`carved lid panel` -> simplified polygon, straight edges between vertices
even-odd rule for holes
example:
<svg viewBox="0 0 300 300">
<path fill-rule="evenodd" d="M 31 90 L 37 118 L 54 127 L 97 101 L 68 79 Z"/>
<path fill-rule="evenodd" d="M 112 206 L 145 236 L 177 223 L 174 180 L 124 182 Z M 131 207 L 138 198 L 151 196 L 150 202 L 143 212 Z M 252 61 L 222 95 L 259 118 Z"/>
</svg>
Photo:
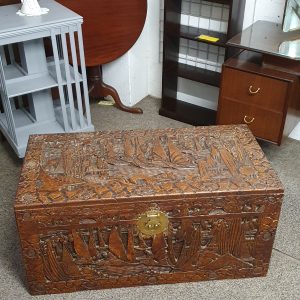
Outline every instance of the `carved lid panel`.
<svg viewBox="0 0 300 300">
<path fill-rule="evenodd" d="M 279 179 L 246 125 L 231 125 L 227 126 L 217 126 L 174 129 L 83 133 L 56 135 L 35 135 L 30 138 L 18 189 L 16 202 L 16 206 L 39 205 L 55 205 L 69 203 L 93 201 L 134 201 L 158 198 L 166 198 L 173 199 L 185 197 L 198 197 L 205 194 L 236 193 L 241 192 L 266 193 L 274 191 L 284 192 Z"/>
</svg>

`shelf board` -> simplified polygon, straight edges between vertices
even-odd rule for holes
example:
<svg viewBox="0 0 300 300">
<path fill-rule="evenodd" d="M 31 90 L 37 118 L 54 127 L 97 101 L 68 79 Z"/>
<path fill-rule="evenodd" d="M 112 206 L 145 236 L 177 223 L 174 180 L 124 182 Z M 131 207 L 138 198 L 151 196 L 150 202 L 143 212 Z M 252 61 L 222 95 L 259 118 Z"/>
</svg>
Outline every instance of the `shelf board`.
<svg viewBox="0 0 300 300">
<path fill-rule="evenodd" d="M 209 2 L 213 2 L 217 3 L 230 5 L 232 0 L 211 0 L 213 1 L 207 0 Z"/>
<path fill-rule="evenodd" d="M 7 123 L 5 116 L 2 112 L 0 115 L 0 128 L 2 132 L 19 157 L 24 157 L 27 145 L 28 139 L 31 134 L 59 133 L 63 133 L 64 131 L 60 124 L 56 120 L 44 122 L 32 122 L 25 112 L 21 110 L 14 110 L 13 112 L 15 123 L 18 127 L 16 129 L 17 143 L 14 142 L 8 134 Z"/>
<path fill-rule="evenodd" d="M 93 126 L 90 128 L 88 128 L 88 124 L 87 120 L 84 115 L 83 118 L 83 128 L 81 128 L 80 123 L 80 119 L 79 112 L 75 107 L 74 111 L 75 117 L 75 126 L 76 126 L 73 130 L 77 131 L 79 130 L 86 129 L 93 130 Z M 63 116 L 61 106 L 57 105 L 55 105 L 54 111 L 55 109 L 55 114 L 57 122 L 63 126 Z M 71 113 L 69 104 L 67 104 L 66 107 L 67 118 L 69 122 L 69 127 L 72 128 L 71 119 Z M 56 100 L 55 99 L 54 104 L 55 104 L 60 101 Z"/>
<path fill-rule="evenodd" d="M 55 64 L 54 64 L 53 60 L 49 60 L 47 64 L 48 66 L 48 72 L 29 75 L 23 74 L 18 66 L 13 64 L 5 66 L 4 69 L 6 80 L 6 86 L 8 94 L 10 98 L 51 88 L 58 86 L 56 78 Z M 64 61 L 61 59 L 60 64 L 62 76 L 62 84 L 64 85 L 67 83 L 66 78 Z M 72 66 L 70 66 L 71 83 L 75 83 L 75 74 L 74 70 Z M 80 73 L 78 73 L 78 78 L 81 83 L 82 77 Z"/>
<path fill-rule="evenodd" d="M 207 2 L 211 2 L 215 3 L 224 4 L 230 5 L 232 0 L 206 0 Z"/>
<path fill-rule="evenodd" d="M 33 124 L 33 122 L 23 110 L 24 109 L 13 109 L 12 112 L 15 124 L 16 129 Z M 6 128 L 7 126 L 7 121 L 4 113 L 1 113 L 0 116 L 0 121 Z"/>
<path fill-rule="evenodd" d="M 42 74 L 44 75 L 34 76 L 24 76 L 19 78 L 19 80 L 7 81 L 6 86 L 8 94 L 10 98 L 22 95 L 39 91 L 57 86 L 57 83 L 52 76 L 46 73 Z"/>
<path fill-rule="evenodd" d="M 57 81 L 56 77 L 56 73 L 55 64 L 52 57 L 51 57 L 47 59 L 47 61 L 48 69 L 51 76 Z M 60 60 L 60 65 L 62 77 L 62 81 L 64 85 L 65 84 L 67 83 L 66 76 L 65 65 L 64 60 Z M 74 69 L 70 64 L 70 71 L 71 83 L 74 83 L 75 81 L 75 73 Z M 83 80 L 82 77 L 82 76 L 78 71 L 77 75 L 80 82 Z"/>
<path fill-rule="evenodd" d="M 15 64 L 5 65 L 4 68 L 5 78 L 7 81 L 10 80 L 17 78 L 19 78 L 25 76 L 26 74 L 24 70 L 16 64 L 14 63 Z"/>
<path fill-rule="evenodd" d="M 210 30 L 183 25 L 181 25 L 180 30 L 180 37 L 186 39 L 195 41 L 208 44 L 217 46 L 226 47 L 227 37 L 228 36 L 224 33 L 219 32 Z M 215 42 L 212 42 L 204 40 L 199 40 L 197 37 L 202 34 L 214 37 L 219 38 L 219 41 Z"/>
<path fill-rule="evenodd" d="M 200 126 L 213 125 L 216 123 L 216 111 L 181 101 L 174 98 L 166 97 L 162 100 L 168 102 L 165 108 L 163 104 L 158 113 L 161 115 L 167 117 L 186 123 L 196 126 Z M 167 106 L 171 109 L 166 108 Z"/>
<path fill-rule="evenodd" d="M 48 120 L 44 122 L 34 122 L 29 118 L 28 114 L 21 109 L 13 110 L 13 114 L 16 127 L 17 144 L 12 140 L 8 133 L 7 122 L 4 113 L 0 113 L 0 129 L 4 135 L 19 157 L 24 157 L 29 135 L 34 134 L 43 134 L 64 133 L 65 131 L 61 123 L 61 110 L 59 106 L 55 108 L 56 115 L 56 119 L 52 120 Z M 77 128 L 76 132 L 89 131 L 93 131 L 94 127 L 91 125 L 89 128 L 87 125 L 83 128 Z M 75 115 L 78 116 L 78 112 L 75 108 Z M 84 118 L 85 125 L 88 121 Z M 69 115 L 68 108 L 67 106 L 67 114 Z"/>
<path fill-rule="evenodd" d="M 178 76 L 187 79 L 207 84 L 218 87 L 220 86 L 220 83 L 221 73 L 214 71 L 209 70 L 196 67 L 180 63 L 178 65 Z"/>
</svg>

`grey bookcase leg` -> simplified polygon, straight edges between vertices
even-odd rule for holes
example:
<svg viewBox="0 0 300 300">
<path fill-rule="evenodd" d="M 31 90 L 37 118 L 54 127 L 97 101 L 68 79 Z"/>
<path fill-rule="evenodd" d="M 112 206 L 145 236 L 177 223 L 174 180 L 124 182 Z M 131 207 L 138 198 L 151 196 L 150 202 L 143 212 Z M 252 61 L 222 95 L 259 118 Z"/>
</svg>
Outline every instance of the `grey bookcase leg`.
<svg viewBox="0 0 300 300">
<path fill-rule="evenodd" d="M 46 72 L 48 72 L 47 63 L 45 52 L 44 48 L 43 39 L 36 39 L 34 40 L 26 41 L 18 44 L 19 49 L 20 53 L 21 62 L 22 66 L 27 73 L 30 74 Z"/>
<path fill-rule="evenodd" d="M 10 104 L 10 100 L 7 95 L 7 92 L 5 82 L 5 78 L 2 60 L 0 55 L 0 93 L 2 101 L 4 111 L 7 125 L 7 129 L 10 137 L 15 144 L 17 144 L 17 138 L 15 129 L 15 125 L 11 106 Z"/>
<path fill-rule="evenodd" d="M 10 63 L 14 63 L 15 61 L 14 50 L 13 52 L 13 47 L 10 43 L 10 45 L 8 45 L 9 57 Z"/>
<path fill-rule="evenodd" d="M 6 57 L 5 53 L 4 48 L 3 46 L 0 46 L 0 56 L 2 60 L 3 65 L 6 65 L 7 64 Z"/>
<path fill-rule="evenodd" d="M 15 101 L 14 100 L 16 99 L 10 99 L 10 103 L 12 111 L 15 111 L 16 109 Z"/>
<path fill-rule="evenodd" d="M 87 83 L 86 70 L 84 56 L 84 52 L 82 34 L 81 25 L 79 24 L 77 24 L 77 30 L 78 28 L 77 36 L 78 34 L 78 39 L 80 58 L 81 69 L 83 81 L 83 86 L 84 98 L 86 110 L 86 116 L 88 124 L 88 126 L 91 126 L 91 116 L 89 102 L 88 90 Z"/>
<path fill-rule="evenodd" d="M 47 62 L 44 48 L 43 39 L 36 39 L 20 43 L 19 44 L 19 49 L 22 67 L 29 75 L 34 74 L 43 73 L 47 74 L 48 72 Z M 55 120 L 55 115 L 52 100 L 51 92 L 50 89 L 28 94 L 29 106 L 30 112 L 34 118 L 38 122 L 44 122 L 48 120 Z"/>
<path fill-rule="evenodd" d="M 74 36 L 74 32 L 72 28 L 70 28 L 70 34 L 69 32 L 70 40 L 71 52 L 73 65 L 75 81 L 76 92 L 77 102 L 78 107 L 80 124 L 81 128 L 85 127 L 84 126 L 83 111 L 82 104 L 82 100 L 80 84 L 79 73 L 78 68 L 78 64 L 76 50 L 75 40 Z"/>
<path fill-rule="evenodd" d="M 76 121 L 75 116 L 75 111 L 73 95 L 71 80 L 70 69 L 68 54 L 66 39 L 66 37 L 65 33 L 62 33 L 61 38 L 63 57 L 64 61 L 66 78 L 67 84 L 67 91 L 69 102 L 72 129 L 75 130 L 77 129 Z"/>
<path fill-rule="evenodd" d="M 17 100 L 19 108 L 23 107 L 24 105 L 23 100 L 21 96 L 17 96 L 19 97 L 17 99 L 19 100 Z"/>
<path fill-rule="evenodd" d="M 57 46 L 57 42 L 55 33 L 52 30 L 51 35 L 51 39 L 53 51 L 54 60 L 56 73 L 58 86 L 59 92 L 60 102 L 62 111 L 63 121 L 64 130 L 67 132 L 71 131 L 70 130 L 69 125 L 66 108 L 65 97 L 62 82 L 62 78 L 60 64 L 58 51 Z"/>
</svg>

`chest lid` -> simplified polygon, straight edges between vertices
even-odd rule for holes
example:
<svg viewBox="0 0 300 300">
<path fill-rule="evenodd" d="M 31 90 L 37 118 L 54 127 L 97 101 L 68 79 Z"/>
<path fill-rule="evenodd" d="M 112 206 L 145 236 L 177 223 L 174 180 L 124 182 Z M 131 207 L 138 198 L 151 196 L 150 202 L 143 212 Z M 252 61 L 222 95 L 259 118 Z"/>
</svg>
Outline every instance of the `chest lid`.
<svg viewBox="0 0 300 300">
<path fill-rule="evenodd" d="M 147 199 L 174 199 L 186 197 L 200 197 L 207 194 L 258 193 L 284 192 L 282 186 L 275 172 L 266 158 L 260 147 L 246 125 L 228 125 L 177 129 L 144 130 L 45 135 L 35 135 L 30 137 L 22 171 L 15 204 L 15 208 L 64 205 L 97 202 L 109 203 L 143 201 Z"/>
</svg>

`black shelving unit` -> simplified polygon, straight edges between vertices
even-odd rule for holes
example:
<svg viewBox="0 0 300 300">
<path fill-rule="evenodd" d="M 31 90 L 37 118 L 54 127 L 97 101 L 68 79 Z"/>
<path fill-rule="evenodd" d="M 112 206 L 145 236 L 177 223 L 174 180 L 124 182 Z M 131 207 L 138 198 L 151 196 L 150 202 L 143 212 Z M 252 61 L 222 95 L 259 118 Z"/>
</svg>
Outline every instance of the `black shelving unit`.
<svg viewBox="0 0 300 300">
<path fill-rule="evenodd" d="M 226 43 L 233 36 L 242 31 L 245 4 L 245 0 L 217 0 L 213 1 L 191 0 L 165 0 L 164 14 L 163 65 L 162 100 L 162 105 L 159 114 L 168 117 L 194 125 L 210 125 L 215 123 L 216 115 L 216 111 L 200 106 L 187 103 L 177 99 L 178 77 L 218 87 L 220 86 L 221 70 L 222 61 L 233 55 L 236 50 L 227 48 Z M 188 49 L 186 54 L 180 53 L 180 49 L 184 48 L 181 43 L 183 41 L 188 44 L 199 45 L 193 50 L 193 54 L 197 52 L 202 54 L 195 57 L 190 55 Z M 219 38 L 218 42 L 213 42 L 197 39 L 202 34 Z M 208 58 L 211 54 L 209 52 L 212 48 L 214 52 L 212 56 L 216 57 L 216 61 L 209 65 L 210 61 L 204 63 L 203 56 Z M 198 25 L 192 24 L 196 20 L 200 20 Z M 186 22 L 182 22 L 182 15 L 184 15 Z M 218 17 L 215 11 L 219 14 L 220 20 Z M 202 26 L 201 21 L 206 25 Z M 224 9 L 221 13 L 219 9 Z M 207 45 L 206 50 L 203 45 Z"/>
</svg>

